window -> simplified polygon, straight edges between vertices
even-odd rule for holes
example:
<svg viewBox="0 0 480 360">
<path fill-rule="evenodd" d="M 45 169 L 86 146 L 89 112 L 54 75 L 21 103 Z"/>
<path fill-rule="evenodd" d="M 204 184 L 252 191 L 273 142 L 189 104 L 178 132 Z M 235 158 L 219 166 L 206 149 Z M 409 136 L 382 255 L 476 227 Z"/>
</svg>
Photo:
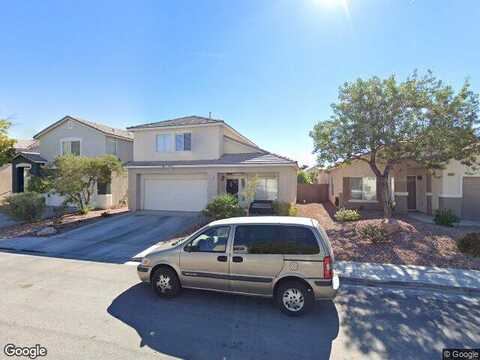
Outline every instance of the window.
<svg viewBox="0 0 480 360">
<path fill-rule="evenodd" d="M 115 139 L 107 138 L 106 143 L 106 153 L 108 154 L 117 155 L 117 140 Z"/>
<path fill-rule="evenodd" d="M 80 140 L 63 140 L 61 143 L 61 151 L 62 155 L 66 155 L 71 154 L 79 156 L 80 154 L 80 149 L 81 145 L 80 144 Z"/>
<path fill-rule="evenodd" d="M 255 200 L 277 200 L 278 196 L 278 179 L 271 177 L 273 178 L 258 178 L 257 180 L 255 196 Z"/>
<path fill-rule="evenodd" d="M 362 177 L 364 178 L 356 177 L 351 177 L 350 180 L 351 199 L 356 200 L 365 200 L 369 201 L 376 200 L 376 178 L 372 177 Z"/>
<path fill-rule="evenodd" d="M 234 240 L 233 249 L 234 253 L 253 254 L 317 254 L 319 250 L 318 242 L 312 231 L 305 227 L 297 226 L 275 225 L 245 225 L 243 226 L 237 226 Z"/>
<path fill-rule="evenodd" d="M 175 147 L 176 151 L 191 151 L 191 133 L 181 133 L 175 135 Z"/>
<path fill-rule="evenodd" d="M 100 195 L 104 195 L 111 194 L 111 184 L 110 182 L 106 183 L 101 183 L 100 181 L 97 185 L 97 194 Z"/>
<path fill-rule="evenodd" d="M 172 134 L 160 134 L 156 136 L 156 151 L 159 152 L 172 152 L 173 150 L 173 138 Z"/>
<path fill-rule="evenodd" d="M 230 229 L 230 226 L 224 226 L 222 227 L 217 227 L 208 229 L 198 236 L 195 239 L 185 246 L 185 250 L 191 252 L 214 252 L 225 253 Z"/>
</svg>

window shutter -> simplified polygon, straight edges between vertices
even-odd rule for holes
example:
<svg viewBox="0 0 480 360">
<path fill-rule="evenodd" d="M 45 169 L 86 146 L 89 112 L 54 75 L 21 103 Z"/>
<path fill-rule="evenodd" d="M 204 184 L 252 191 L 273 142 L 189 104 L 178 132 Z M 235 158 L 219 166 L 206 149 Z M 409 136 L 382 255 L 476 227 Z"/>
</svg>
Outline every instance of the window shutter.
<svg viewBox="0 0 480 360">
<path fill-rule="evenodd" d="M 185 133 L 184 136 L 184 150 L 187 151 L 191 151 L 191 133 Z"/>
</svg>

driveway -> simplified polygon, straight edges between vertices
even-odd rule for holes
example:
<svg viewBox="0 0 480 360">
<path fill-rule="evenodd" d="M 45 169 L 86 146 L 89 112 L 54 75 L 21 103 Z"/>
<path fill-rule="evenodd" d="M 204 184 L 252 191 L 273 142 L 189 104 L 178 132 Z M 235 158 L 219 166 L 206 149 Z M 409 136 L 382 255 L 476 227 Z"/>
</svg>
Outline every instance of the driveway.
<svg viewBox="0 0 480 360">
<path fill-rule="evenodd" d="M 127 262 L 157 243 L 168 240 L 189 228 L 198 221 L 198 215 L 193 213 L 145 212 L 135 212 L 107 219 L 55 236 L 43 238 L 39 237 L 24 237 L 0 240 L 0 250 L 28 252 L 39 255 L 107 262 L 120 263 Z"/>
</svg>

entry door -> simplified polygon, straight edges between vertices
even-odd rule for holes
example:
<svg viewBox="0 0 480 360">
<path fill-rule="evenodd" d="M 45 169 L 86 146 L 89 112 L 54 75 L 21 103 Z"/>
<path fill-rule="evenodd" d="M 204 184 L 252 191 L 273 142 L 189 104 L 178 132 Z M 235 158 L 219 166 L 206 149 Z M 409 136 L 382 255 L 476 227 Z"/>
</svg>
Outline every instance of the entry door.
<svg viewBox="0 0 480 360">
<path fill-rule="evenodd" d="M 416 202 L 416 177 L 414 176 L 407 176 L 407 190 L 408 194 L 407 203 L 408 210 L 415 210 L 417 209 Z"/>
<path fill-rule="evenodd" d="M 18 167 L 17 169 L 16 167 L 17 181 L 17 192 L 21 193 L 24 192 L 24 167 Z"/>
<path fill-rule="evenodd" d="M 218 227 L 212 227 L 204 231 L 187 244 L 184 247 L 180 254 L 181 282 L 183 286 L 203 289 L 224 290 L 229 290 L 229 276 L 227 247 L 231 230 L 231 226 L 220 226 Z"/>
<path fill-rule="evenodd" d="M 283 255 L 279 254 L 272 254 L 270 250 L 275 242 L 275 236 L 277 238 L 279 226 L 265 225 L 241 225 L 236 226 L 230 263 L 231 290 L 236 292 L 266 295 L 270 295 L 272 291 L 273 279 L 281 272 L 283 265 Z"/>
</svg>

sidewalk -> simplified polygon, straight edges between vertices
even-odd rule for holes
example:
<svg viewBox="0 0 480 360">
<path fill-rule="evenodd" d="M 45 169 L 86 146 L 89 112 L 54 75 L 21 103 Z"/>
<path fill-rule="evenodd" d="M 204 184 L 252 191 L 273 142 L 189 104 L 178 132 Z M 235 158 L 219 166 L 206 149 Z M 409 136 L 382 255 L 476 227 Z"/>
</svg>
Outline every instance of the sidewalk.
<svg viewBox="0 0 480 360">
<path fill-rule="evenodd" d="M 341 283 L 364 285 L 370 286 L 381 285 L 397 286 L 431 290 L 441 290 L 468 293 L 480 293 L 480 271 L 432 267 L 405 265 L 366 263 L 343 261 L 337 261 L 334 268 L 340 277 Z"/>
</svg>

